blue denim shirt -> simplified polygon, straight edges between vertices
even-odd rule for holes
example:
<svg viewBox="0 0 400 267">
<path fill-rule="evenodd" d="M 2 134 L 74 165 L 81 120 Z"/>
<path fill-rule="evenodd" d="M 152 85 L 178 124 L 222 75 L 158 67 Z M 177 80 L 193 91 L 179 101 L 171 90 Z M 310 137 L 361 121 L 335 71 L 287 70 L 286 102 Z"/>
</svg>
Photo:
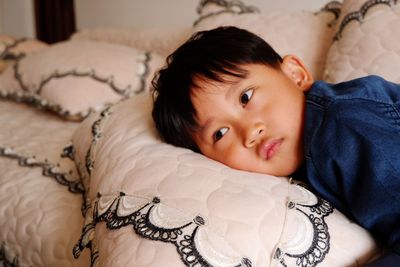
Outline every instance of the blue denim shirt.
<svg viewBox="0 0 400 267">
<path fill-rule="evenodd" d="M 305 144 L 305 163 L 293 177 L 296 179 L 305 181 L 317 192 L 350 218 L 368 230 L 379 240 L 389 248 L 400 254 L 400 85 L 389 82 L 377 76 L 370 76 L 337 84 L 330 84 L 320 81 L 314 83 L 311 89 L 307 94 L 304 136 Z"/>
</svg>

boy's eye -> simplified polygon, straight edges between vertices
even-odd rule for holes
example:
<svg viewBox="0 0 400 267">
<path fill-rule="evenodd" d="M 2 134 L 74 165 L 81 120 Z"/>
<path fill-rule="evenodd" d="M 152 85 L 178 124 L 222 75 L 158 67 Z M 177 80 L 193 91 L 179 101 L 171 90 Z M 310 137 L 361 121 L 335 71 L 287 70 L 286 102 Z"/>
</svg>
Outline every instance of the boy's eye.
<svg viewBox="0 0 400 267">
<path fill-rule="evenodd" d="M 221 128 L 214 133 L 214 141 L 216 142 L 218 141 L 228 132 L 229 128 L 225 127 L 224 127 L 222 128 Z"/>
<path fill-rule="evenodd" d="M 254 90 L 255 89 L 248 89 L 242 93 L 240 97 L 240 104 L 243 106 L 245 106 L 250 100 L 253 94 Z"/>
</svg>

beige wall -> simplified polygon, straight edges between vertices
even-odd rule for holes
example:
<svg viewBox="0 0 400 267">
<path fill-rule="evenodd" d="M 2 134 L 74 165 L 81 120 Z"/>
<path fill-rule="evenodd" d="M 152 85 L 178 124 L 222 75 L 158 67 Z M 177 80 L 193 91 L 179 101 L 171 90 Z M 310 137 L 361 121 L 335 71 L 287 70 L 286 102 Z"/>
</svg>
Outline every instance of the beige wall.
<svg viewBox="0 0 400 267">
<path fill-rule="evenodd" d="M 200 0 L 100 0 L 75 0 L 76 17 L 78 29 L 106 26 L 180 26 L 192 25 L 197 16 L 196 12 L 196 8 Z M 331 0 L 242 0 L 242 2 L 259 7 L 263 12 L 276 11 L 280 11 L 317 10 Z"/>
<path fill-rule="evenodd" d="M 75 11 L 78 29 L 100 26 L 173 26 L 183 25 L 192 20 L 196 13 L 195 8 L 197 0 L 115 0 L 111 1 L 107 0 L 77 0 L 75 3 Z"/>
<path fill-rule="evenodd" d="M 0 0 L 0 32 L 16 36 L 35 37 L 34 13 L 33 10 L 33 0 Z"/>
<path fill-rule="evenodd" d="M 75 0 L 75 10 L 78 29 L 105 26 L 137 26 L 141 27 L 156 26 L 184 26 L 191 25 L 197 16 L 196 12 L 196 8 L 200 0 L 111 0 Z M 35 37 L 33 4 L 33 0 L 0 0 L 0 32 L 17 36 Z M 284 11 L 307 10 L 317 10 L 330 0 L 241 0 L 244 2 L 259 7 L 263 11 Z"/>
<path fill-rule="evenodd" d="M 3 0 L 0 0 L 0 33 L 4 32 L 3 31 L 3 26 L 2 28 L 3 20 L 3 13 L 2 15 L 3 11 Z"/>
</svg>

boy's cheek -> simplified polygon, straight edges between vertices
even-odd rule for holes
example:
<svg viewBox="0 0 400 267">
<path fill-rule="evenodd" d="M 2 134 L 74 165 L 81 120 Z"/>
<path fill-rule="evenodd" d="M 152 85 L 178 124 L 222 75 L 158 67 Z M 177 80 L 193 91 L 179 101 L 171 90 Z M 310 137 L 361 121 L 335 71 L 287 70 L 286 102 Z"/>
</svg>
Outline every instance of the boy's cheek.
<svg viewBox="0 0 400 267">
<path fill-rule="evenodd" d="M 256 171 L 255 166 L 256 159 L 253 158 L 244 151 L 236 151 L 226 155 L 226 156 L 221 159 L 222 163 L 223 163 L 228 166 L 235 169 L 247 171 Z"/>
</svg>

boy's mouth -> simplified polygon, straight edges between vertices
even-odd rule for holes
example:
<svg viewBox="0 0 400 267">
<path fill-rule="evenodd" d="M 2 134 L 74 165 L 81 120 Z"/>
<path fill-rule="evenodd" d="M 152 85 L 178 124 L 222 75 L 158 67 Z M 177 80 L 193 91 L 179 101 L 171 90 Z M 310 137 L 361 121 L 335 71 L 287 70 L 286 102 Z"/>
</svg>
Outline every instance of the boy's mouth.
<svg viewBox="0 0 400 267">
<path fill-rule="evenodd" d="M 284 139 L 280 138 L 278 139 L 266 140 L 261 143 L 259 147 L 259 153 L 263 159 L 268 160 L 269 160 L 278 152 L 283 140 Z"/>
</svg>

